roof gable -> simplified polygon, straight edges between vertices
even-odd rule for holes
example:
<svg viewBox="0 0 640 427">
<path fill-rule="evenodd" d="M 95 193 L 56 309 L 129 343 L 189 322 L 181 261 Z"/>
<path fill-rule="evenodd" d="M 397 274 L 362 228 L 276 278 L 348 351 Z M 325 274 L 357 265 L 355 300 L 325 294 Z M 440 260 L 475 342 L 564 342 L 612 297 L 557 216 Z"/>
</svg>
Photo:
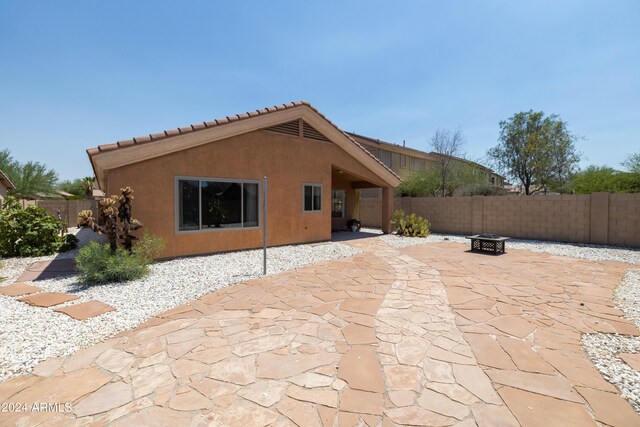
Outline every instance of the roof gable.
<svg viewBox="0 0 640 427">
<path fill-rule="evenodd" d="M 15 189 L 15 186 L 6 174 L 1 170 L 0 171 L 0 182 L 2 182 L 6 189 Z"/>
<path fill-rule="evenodd" d="M 99 186 L 104 189 L 105 171 L 195 147 L 257 130 L 283 125 L 301 119 L 307 126 L 303 131 L 315 136 L 315 139 L 326 138 L 337 145 L 368 168 L 390 186 L 396 187 L 401 181 L 397 175 L 350 136 L 341 130 L 307 102 L 298 101 L 264 109 L 188 126 L 105 145 L 87 150 Z"/>
</svg>

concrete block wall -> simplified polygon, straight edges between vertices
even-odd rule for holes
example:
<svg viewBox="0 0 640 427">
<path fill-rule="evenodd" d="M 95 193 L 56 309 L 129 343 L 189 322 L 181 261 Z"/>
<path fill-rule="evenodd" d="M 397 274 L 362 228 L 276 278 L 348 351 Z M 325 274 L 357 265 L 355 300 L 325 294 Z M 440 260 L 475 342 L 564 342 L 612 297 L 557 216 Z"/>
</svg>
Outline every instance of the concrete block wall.
<svg viewBox="0 0 640 427">
<path fill-rule="evenodd" d="M 396 198 L 396 209 L 403 209 L 407 214 L 411 213 L 415 213 L 428 219 L 431 224 L 431 228 L 439 230 L 444 233 L 461 234 L 468 233 L 471 228 L 471 218 L 470 214 L 472 209 L 471 198 L 460 197 L 444 198 Z M 428 216 L 420 214 L 422 212 L 429 212 Z"/>
<path fill-rule="evenodd" d="M 590 225 L 590 207 L 589 196 L 561 195 L 563 196 L 535 196 L 523 197 L 519 196 L 497 197 L 478 197 L 483 199 L 482 212 L 482 227 L 473 231 L 528 239 L 547 240 L 570 242 L 585 242 L 589 241 Z"/>
<path fill-rule="evenodd" d="M 35 203 L 41 207 L 47 210 L 52 216 L 57 217 L 57 210 L 60 210 L 60 214 L 63 222 L 69 227 L 75 227 L 77 223 L 77 217 L 79 212 L 83 210 L 92 210 L 95 219 L 97 218 L 98 212 L 97 210 L 98 206 L 97 201 L 93 200 L 40 200 Z"/>
<path fill-rule="evenodd" d="M 434 232 L 461 234 L 491 233 L 516 238 L 579 243 L 603 244 L 632 247 L 640 247 L 640 194 L 622 194 L 594 193 L 589 195 L 525 196 L 490 197 L 476 196 L 471 197 L 429 198 L 395 198 L 395 207 L 409 213 L 415 213 L 428 219 Z M 367 199 L 366 205 L 361 205 L 363 225 L 380 227 L 380 200 Z"/>
<path fill-rule="evenodd" d="M 640 194 L 609 194 L 608 233 L 608 244 L 624 246 L 640 247 Z"/>
<path fill-rule="evenodd" d="M 373 227 L 381 227 L 381 197 L 377 198 L 360 198 L 360 218 L 361 224 L 366 225 Z"/>
</svg>

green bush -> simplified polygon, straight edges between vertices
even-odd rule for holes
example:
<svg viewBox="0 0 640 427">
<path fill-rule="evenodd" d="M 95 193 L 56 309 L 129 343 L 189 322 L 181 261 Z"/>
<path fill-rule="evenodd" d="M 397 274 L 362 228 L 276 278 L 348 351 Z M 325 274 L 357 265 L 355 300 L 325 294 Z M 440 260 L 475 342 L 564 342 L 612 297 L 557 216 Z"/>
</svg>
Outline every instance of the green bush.
<svg viewBox="0 0 640 427">
<path fill-rule="evenodd" d="M 133 251 L 134 254 L 139 257 L 150 262 L 159 257 L 163 250 L 165 249 L 166 245 L 163 239 L 153 235 L 145 231 L 142 239 L 134 246 Z"/>
<path fill-rule="evenodd" d="M 91 284 L 101 284 L 113 282 L 123 282 L 140 278 L 147 274 L 148 270 L 148 262 L 145 260 L 123 249 L 118 249 L 113 253 L 108 244 L 100 244 L 96 242 L 92 242 L 80 249 L 79 253 L 75 260 L 77 269 L 80 275 L 81 281 Z"/>
<path fill-rule="evenodd" d="M 66 252 L 77 248 L 79 241 L 75 235 L 71 234 L 67 234 L 63 237 L 57 237 L 58 243 L 58 247 L 57 252 Z"/>
<path fill-rule="evenodd" d="M 136 244 L 132 252 L 118 248 L 115 252 L 111 251 L 109 244 L 100 244 L 96 242 L 92 242 L 80 249 L 79 253 L 75 260 L 77 269 L 83 282 L 91 284 L 101 284 L 113 282 L 124 282 L 144 277 L 148 272 L 148 265 L 165 249 L 165 241 L 146 232 L 142 240 Z"/>
<path fill-rule="evenodd" d="M 32 206 L 22 209 L 15 199 L 8 197 L 4 206 L 0 211 L 0 257 L 23 256 L 40 256 L 54 254 L 59 246 L 58 237 L 62 224 L 41 207 Z"/>
<path fill-rule="evenodd" d="M 407 216 L 403 210 L 396 210 L 393 215 L 391 222 L 399 236 L 400 235 L 411 237 L 427 237 L 430 232 L 430 223 L 424 218 L 412 213 Z"/>
</svg>

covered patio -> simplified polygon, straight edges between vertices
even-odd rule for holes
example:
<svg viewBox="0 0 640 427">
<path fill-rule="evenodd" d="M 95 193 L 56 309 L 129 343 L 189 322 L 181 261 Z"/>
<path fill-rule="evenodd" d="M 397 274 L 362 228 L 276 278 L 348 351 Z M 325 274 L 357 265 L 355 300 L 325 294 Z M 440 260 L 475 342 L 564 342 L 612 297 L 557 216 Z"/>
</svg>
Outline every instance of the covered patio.
<svg viewBox="0 0 640 427">
<path fill-rule="evenodd" d="M 356 194 L 357 190 L 365 189 L 380 188 L 382 195 L 381 223 L 383 233 L 391 233 L 392 227 L 390 222 L 393 212 L 394 203 L 393 200 L 394 189 L 383 182 L 371 182 L 354 173 L 332 164 L 331 183 L 331 227 L 332 231 L 339 231 L 347 229 L 347 222 L 351 219 L 360 219 L 358 202 Z"/>
</svg>

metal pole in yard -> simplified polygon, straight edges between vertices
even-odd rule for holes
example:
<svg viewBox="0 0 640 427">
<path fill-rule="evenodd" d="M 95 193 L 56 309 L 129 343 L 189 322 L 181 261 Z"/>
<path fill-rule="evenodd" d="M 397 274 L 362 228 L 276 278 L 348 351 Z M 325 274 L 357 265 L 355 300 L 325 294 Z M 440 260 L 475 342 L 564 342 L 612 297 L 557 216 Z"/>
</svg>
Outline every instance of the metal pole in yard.
<svg viewBox="0 0 640 427">
<path fill-rule="evenodd" d="M 267 275 L 267 252 L 266 254 L 267 246 L 267 178 L 268 177 L 264 176 L 263 181 L 263 275 Z"/>
</svg>

